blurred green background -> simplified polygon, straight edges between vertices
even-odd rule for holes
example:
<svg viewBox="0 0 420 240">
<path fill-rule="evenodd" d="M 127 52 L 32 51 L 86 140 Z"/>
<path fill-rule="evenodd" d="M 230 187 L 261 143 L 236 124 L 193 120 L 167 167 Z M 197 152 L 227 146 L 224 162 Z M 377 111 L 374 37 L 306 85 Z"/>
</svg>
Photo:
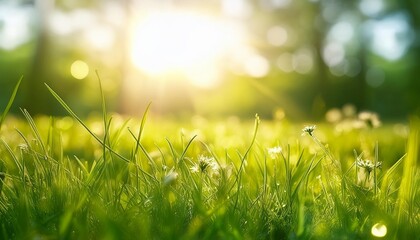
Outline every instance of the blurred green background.
<svg viewBox="0 0 420 240">
<path fill-rule="evenodd" d="M 406 119 L 408 115 L 419 112 L 420 92 L 420 44 L 419 40 L 420 4 L 417 0 L 360 0 L 348 1 L 326 0 L 230 0 L 197 1 L 189 0 L 164 1 L 140 0 L 100 0 L 95 1 L 57 0 L 0 0 L 0 110 L 4 108 L 18 79 L 23 75 L 24 79 L 13 109 L 15 113 L 24 107 L 32 114 L 65 114 L 45 88 L 44 82 L 51 86 L 82 117 L 100 108 L 100 94 L 96 70 L 101 79 L 110 110 L 125 114 L 140 115 L 148 103 L 152 101 L 152 111 L 163 116 L 186 116 L 198 114 L 209 117 L 233 115 L 252 118 L 256 112 L 265 117 L 287 117 L 291 119 L 323 119 L 327 110 L 353 104 L 358 111 L 367 110 L 378 112 L 383 119 L 394 120 Z"/>
</svg>

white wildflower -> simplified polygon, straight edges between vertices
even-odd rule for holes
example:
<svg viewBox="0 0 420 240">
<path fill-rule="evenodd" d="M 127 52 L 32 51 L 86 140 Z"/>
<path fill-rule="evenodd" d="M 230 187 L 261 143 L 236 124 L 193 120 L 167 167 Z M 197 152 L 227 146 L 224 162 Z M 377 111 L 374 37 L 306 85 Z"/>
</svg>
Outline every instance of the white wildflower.
<svg viewBox="0 0 420 240">
<path fill-rule="evenodd" d="M 204 173 L 206 173 L 210 175 L 216 173 L 217 175 L 219 168 L 219 166 L 213 157 L 211 157 L 200 155 L 198 158 L 198 163 L 191 167 L 191 172 L 195 173 L 199 172 Z"/>
<path fill-rule="evenodd" d="M 382 162 L 378 162 L 375 164 L 370 160 L 364 160 L 360 158 L 358 158 L 356 163 L 358 167 L 359 167 L 366 170 L 369 174 L 375 167 L 377 168 L 381 168 L 382 166 Z"/>
<path fill-rule="evenodd" d="M 278 146 L 270 148 L 268 148 L 268 153 L 270 157 L 270 158 L 275 159 L 277 158 L 282 151 L 282 148 Z"/>
<path fill-rule="evenodd" d="M 163 185 L 166 186 L 173 184 L 177 179 L 178 177 L 178 173 L 172 170 L 163 178 Z"/>
<path fill-rule="evenodd" d="M 375 113 L 366 111 L 364 112 L 360 112 L 358 116 L 358 119 L 364 123 L 367 127 L 372 128 L 376 128 L 380 126 L 381 124 L 381 122 L 378 115 Z"/>
<path fill-rule="evenodd" d="M 316 126 L 314 125 L 310 125 L 312 126 L 306 126 L 301 130 L 303 131 L 302 136 L 306 134 L 309 134 L 311 137 L 313 133 L 316 128 Z"/>
<path fill-rule="evenodd" d="M 198 173 L 199 172 L 199 168 L 198 164 L 194 164 L 196 165 L 193 165 L 190 169 L 192 173 Z"/>
<path fill-rule="evenodd" d="M 29 147 L 26 143 L 22 143 L 18 145 L 19 149 L 23 151 L 28 151 Z"/>
<path fill-rule="evenodd" d="M 374 178 L 371 172 L 376 168 L 380 169 L 382 166 L 382 162 L 378 162 L 374 163 L 370 160 L 364 160 L 360 158 L 357 158 L 356 164 L 359 168 L 357 172 L 357 184 L 365 188 L 370 189 L 374 186 Z"/>
</svg>

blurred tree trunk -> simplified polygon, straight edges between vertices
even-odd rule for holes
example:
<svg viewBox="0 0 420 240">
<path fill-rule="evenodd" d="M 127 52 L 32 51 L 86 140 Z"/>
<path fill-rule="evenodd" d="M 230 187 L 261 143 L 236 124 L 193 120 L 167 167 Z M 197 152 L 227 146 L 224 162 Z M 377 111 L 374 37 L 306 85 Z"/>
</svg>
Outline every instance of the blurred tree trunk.
<svg viewBox="0 0 420 240">
<path fill-rule="evenodd" d="M 125 90 L 131 87 L 127 85 L 132 77 L 129 50 L 130 52 L 130 28 L 132 28 L 133 21 L 132 16 L 132 0 L 123 0 L 121 4 L 122 4 L 125 14 L 125 18 L 123 22 L 127 23 L 119 30 L 119 41 L 122 43 L 121 48 L 122 53 L 120 66 L 121 72 L 121 87 L 118 105 L 118 111 L 124 113 L 132 113 L 133 110 L 129 107 L 131 100 Z"/>
<path fill-rule="evenodd" d="M 367 58 L 368 54 L 366 50 L 366 47 L 362 44 L 360 48 L 358 56 L 359 56 L 360 66 L 360 72 L 358 76 L 355 80 L 356 80 L 356 95 L 355 93 L 356 98 L 353 98 L 355 102 L 354 103 L 359 110 L 367 110 L 365 109 L 369 107 L 368 97 L 367 99 L 368 91 L 366 81 L 366 75 L 369 64 L 367 61 Z M 362 43 L 368 41 L 362 37 L 361 38 Z"/>
<path fill-rule="evenodd" d="M 37 13 L 38 21 L 38 35 L 36 38 L 36 44 L 31 66 L 27 76 L 26 77 L 26 91 L 25 99 L 22 106 L 27 109 L 32 114 L 37 114 L 52 113 L 51 103 L 50 105 L 47 100 L 50 99 L 50 95 L 44 85 L 47 80 L 48 60 L 49 43 L 47 26 L 48 22 L 48 18 L 54 6 L 54 0 L 35 0 L 34 2 Z"/>
<path fill-rule="evenodd" d="M 420 81 L 418 81 L 418 77 L 420 74 L 420 61 L 411 61 L 410 72 L 405 75 L 410 78 L 407 89 L 408 90 L 405 94 L 405 102 L 408 106 L 409 111 L 414 113 L 420 116 L 420 105 L 418 104 L 419 100 L 418 89 L 420 89 Z M 420 20 L 420 5 L 418 0 L 408 0 L 403 2 L 403 7 L 407 10 L 410 15 L 411 24 L 415 35 L 416 34 L 413 46 L 410 47 L 411 49 L 410 53 L 414 55 L 413 58 L 417 60 L 420 59 L 420 42 L 419 38 Z"/>
<path fill-rule="evenodd" d="M 322 9 L 321 2 L 315 4 L 315 11 L 318 15 L 314 15 L 314 25 L 312 34 L 313 36 L 313 44 L 316 50 L 315 55 L 316 53 L 315 59 L 317 72 L 316 73 L 316 93 L 315 98 L 313 102 L 313 113 L 315 118 L 320 119 L 324 116 L 324 113 L 326 109 L 328 101 L 328 82 L 329 76 L 328 71 L 328 67 L 325 63 L 322 54 L 323 50 L 323 46 L 324 36 L 326 32 L 327 27 L 327 23 L 323 20 L 321 15 Z M 319 22 L 317 26 L 315 23 L 317 18 L 319 18 Z"/>
</svg>

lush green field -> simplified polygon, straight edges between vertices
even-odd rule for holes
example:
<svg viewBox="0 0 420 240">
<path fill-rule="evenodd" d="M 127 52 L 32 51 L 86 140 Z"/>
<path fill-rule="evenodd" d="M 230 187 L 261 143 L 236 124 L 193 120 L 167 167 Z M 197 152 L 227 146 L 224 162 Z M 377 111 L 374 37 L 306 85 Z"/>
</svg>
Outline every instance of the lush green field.
<svg viewBox="0 0 420 240">
<path fill-rule="evenodd" d="M 316 128 L 284 120 L 243 120 L 233 117 L 221 120 L 208 120 L 198 116 L 182 121 L 164 119 L 145 113 L 142 119 L 124 117 L 105 113 L 82 120 L 51 90 L 57 100 L 69 113 L 69 117 L 33 117 L 24 109 L 19 117 L 4 114 L 0 123 L 0 238 L 6 239 L 374 239 L 382 236 L 386 239 L 420 239 L 420 209 L 418 153 L 419 143 L 419 120 L 414 118 L 410 124 L 385 123 L 374 129 L 371 121 L 350 118 L 334 123 L 317 123 Z"/>
</svg>

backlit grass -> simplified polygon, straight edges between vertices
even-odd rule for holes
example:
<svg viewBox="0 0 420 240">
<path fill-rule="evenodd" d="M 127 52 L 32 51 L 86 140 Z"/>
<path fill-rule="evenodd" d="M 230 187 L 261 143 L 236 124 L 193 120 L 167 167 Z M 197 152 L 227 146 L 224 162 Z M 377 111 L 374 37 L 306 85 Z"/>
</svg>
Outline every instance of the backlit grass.
<svg viewBox="0 0 420 240">
<path fill-rule="evenodd" d="M 420 211 L 418 158 L 419 138 L 419 119 L 413 118 L 410 124 L 383 124 L 375 129 L 371 124 L 357 125 L 342 121 L 337 123 L 317 123 L 316 127 L 284 120 L 265 120 L 256 116 L 254 120 L 243 120 L 233 117 L 220 120 L 209 120 L 198 116 L 182 121 L 167 120 L 148 114 L 147 108 L 142 119 L 125 117 L 107 112 L 103 96 L 103 112 L 83 120 L 50 87 L 50 92 L 69 113 L 68 117 L 31 116 L 24 108 L 21 115 L 2 117 L 0 135 L 0 238 L 7 239 L 307 239 L 371 239 L 383 237 L 387 239 L 414 239 L 420 236 Z"/>
</svg>

